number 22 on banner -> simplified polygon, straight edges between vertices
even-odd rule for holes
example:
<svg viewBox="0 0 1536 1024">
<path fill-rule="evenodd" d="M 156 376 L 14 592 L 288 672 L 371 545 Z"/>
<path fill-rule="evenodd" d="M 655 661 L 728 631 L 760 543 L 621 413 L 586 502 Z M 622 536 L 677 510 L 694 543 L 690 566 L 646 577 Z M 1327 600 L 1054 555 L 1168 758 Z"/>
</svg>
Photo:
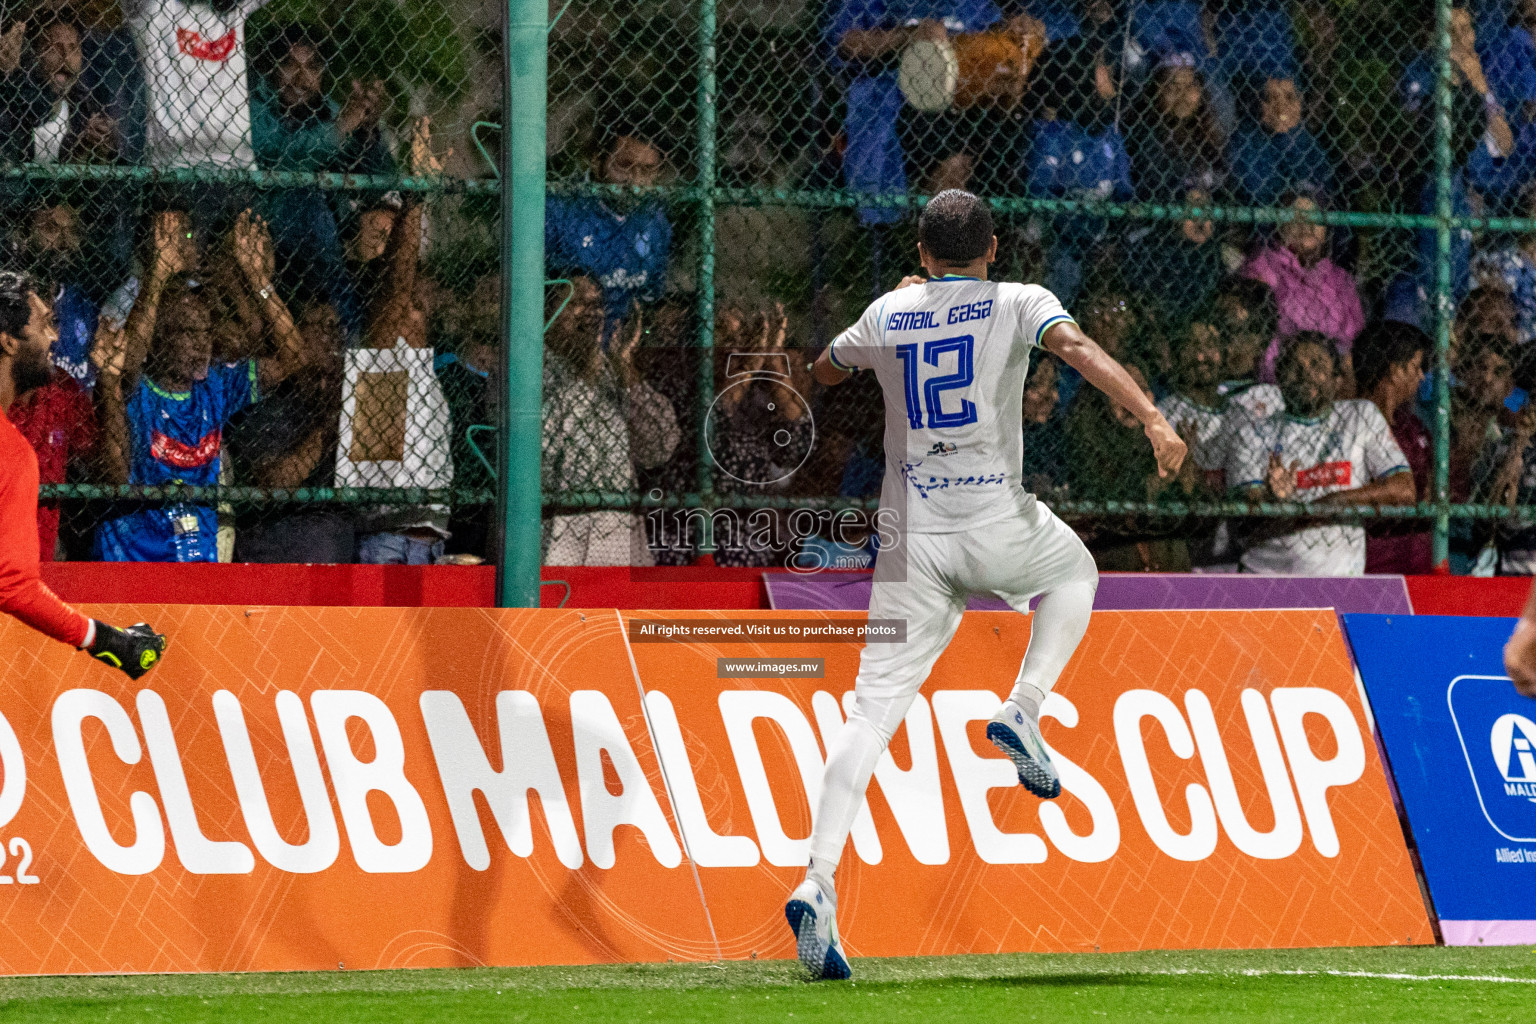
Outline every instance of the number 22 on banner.
<svg viewBox="0 0 1536 1024">
<path fill-rule="evenodd" d="M 14 879 L 10 875 L 0 874 L 0 886 L 15 883 L 25 885 L 40 884 L 39 876 L 27 873 L 33 862 L 33 853 L 29 843 L 24 839 L 17 837 L 9 841 L 10 854 L 20 858 Z M 5 863 L 5 844 L 0 843 L 0 867 Z"/>
</svg>

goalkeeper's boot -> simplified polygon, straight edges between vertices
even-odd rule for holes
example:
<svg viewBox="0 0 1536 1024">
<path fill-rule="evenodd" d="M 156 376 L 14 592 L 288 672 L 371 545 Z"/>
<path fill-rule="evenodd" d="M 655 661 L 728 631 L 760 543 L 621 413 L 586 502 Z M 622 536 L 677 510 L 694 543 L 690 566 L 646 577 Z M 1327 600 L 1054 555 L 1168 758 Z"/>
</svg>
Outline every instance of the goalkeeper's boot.
<svg viewBox="0 0 1536 1024">
<path fill-rule="evenodd" d="M 1057 798 L 1061 792 L 1060 778 L 1052 762 L 1036 722 L 1014 700 L 1005 701 L 989 722 L 986 731 L 986 737 L 1014 763 L 1020 783 L 1032 794 L 1045 799 Z"/>
<path fill-rule="evenodd" d="M 836 903 L 834 894 L 825 893 L 815 880 L 807 878 L 792 894 L 785 908 L 785 916 L 796 937 L 798 958 L 814 980 L 845 980 L 851 977 L 851 970 L 842 950 L 835 919 Z"/>
<path fill-rule="evenodd" d="M 147 623 L 139 623 L 121 630 L 98 620 L 95 624 L 95 636 L 87 651 L 92 657 L 127 674 L 132 679 L 139 679 L 158 663 L 167 646 L 166 636 L 156 633 Z"/>
</svg>

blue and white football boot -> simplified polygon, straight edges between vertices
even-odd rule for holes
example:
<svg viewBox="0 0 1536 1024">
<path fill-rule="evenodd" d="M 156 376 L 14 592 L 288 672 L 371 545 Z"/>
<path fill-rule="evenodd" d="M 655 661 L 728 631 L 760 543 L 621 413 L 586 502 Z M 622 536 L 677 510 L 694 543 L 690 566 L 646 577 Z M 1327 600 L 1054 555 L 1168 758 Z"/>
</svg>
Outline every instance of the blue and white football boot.
<svg viewBox="0 0 1536 1024">
<path fill-rule="evenodd" d="M 845 980 L 851 978 L 851 970 L 842 950 L 835 919 L 836 904 L 835 895 L 825 893 L 815 880 L 808 878 L 793 891 L 785 907 L 785 916 L 796 937 L 798 958 L 814 980 Z"/>
<path fill-rule="evenodd" d="M 1014 763 L 1020 783 L 1032 794 L 1045 799 L 1054 799 L 1061 794 L 1060 778 L 1050 759 L 1037 723 L 1031 720 L 1017 703 L 1008 699 L 990 720 L 986 730 L 986 737 Z"/>
</svg>

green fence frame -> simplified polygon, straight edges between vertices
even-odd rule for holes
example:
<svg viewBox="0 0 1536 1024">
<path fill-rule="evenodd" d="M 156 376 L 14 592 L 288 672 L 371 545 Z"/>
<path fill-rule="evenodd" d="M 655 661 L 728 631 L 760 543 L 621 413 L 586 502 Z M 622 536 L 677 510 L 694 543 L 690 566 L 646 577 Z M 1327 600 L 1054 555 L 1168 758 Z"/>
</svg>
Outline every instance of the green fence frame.
<svg viewBox="0 0 1536 1024">
<path fill-rule="evenodd" d="M 547 181 L 546 127 L 549 12 L 546 0 L 509 0 L 504 25 L 506 131 L 502 133 L 501 178 L 459 182 L 447 179 L 256 171 L 164 171 L 146 167 L 36 166 L 0 169 L 0 177 L 89 180 L 237 180 L 261 187 L 392 188 L 426 192 L 500 195 L 502 214 L 504 369 L 501 382 L 496 490 L 404 491 L 336 488 L 271 491 L 246 487 L 160 488 L 134 486 L 56 485 L 43 488 L 43 498 L 185 500 L 259 505 L 452 501 L 464 504 L 497 503 L 500 529 L 497 600 L 504 607 L 538 606 L 542 515 L 549 512 L 664 507 L 860 507 L 871 503 L 838 499 L 789 499 L 717 494 L 708 459 L 700 459 L 695 493 L 673 496 L 602 492 L 544 493 L 540 481 L 543 302 L 543 230 L 546 194 L 606 196 L 631 189 L 596 184 Z M 997 212 L 1087 215 L 1145 220 L 1204 219 L 1244 223 L 1275 223 L 1298 219 L 1338 226 L 1435 230 L 1434 304 L 1435 444 L 1432 497 L 1412 508 L 1336 510 L 1326 515 L 1349 523 L 1385 517 L 1427 520 L 1433 523 L 1435 566 L 1446 568 L 1450 519 L 1536 521 L 1536 509 L 1451 503 L 1449 491 L 1449 351 L 1454 308 L 1451 277 L 1452 233 L 1464 230 L 1536 231 L 1536 219 L 1457 216 L 1452 204 L 1450 0 L 1436 0 L 1437 62 L 1434 147 L 1437 198 L 1433 214 L 1332 211 L 1301 214 L 1279 209 L 1002 198 L 990 200 Z M 784 205 L 826 209 L 872 206 L 919 207 L 923 196 L 861 194 L 837 190 L 782 190 L 723 188 L 716 184 L 716 0 L 696 0 L 698 48 L 695 97 L 698 152 L 694 180 L 641 191 L 695 209 L 700 247 L 695 308 L 698 315 L 700 451 L 708 408 L 713 398 L 715 204 Z M 1062 515 L 1133 513 L 1158 516 L 1319 516 L 1305 505 L 1220 502 L 1170 504 L 1071 501 L 1056 503 Z"/>
</svg>

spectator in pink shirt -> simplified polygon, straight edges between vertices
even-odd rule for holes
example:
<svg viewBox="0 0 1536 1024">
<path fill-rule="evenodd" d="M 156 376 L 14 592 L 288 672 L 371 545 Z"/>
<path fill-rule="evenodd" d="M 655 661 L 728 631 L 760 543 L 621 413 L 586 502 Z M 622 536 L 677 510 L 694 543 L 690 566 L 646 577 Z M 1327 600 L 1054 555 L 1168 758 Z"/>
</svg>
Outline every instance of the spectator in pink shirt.
<svg viewBox="0 0 1536 1024">
<path fill-rule="evenodd" d="M 1279 245 L 1269 246 L 1251 258 L 1240 273 L 1268 284 L 1275 294 L 1279 314 L 1277 334 L 1263 356 L 1259 380 L 1273 383 L 1281 339 L 1306 331 L 1315 332 L 1331 338 L 1338 353 L 1343 383 L 1341 394 L 1354 395 L 1351 352 L 1354 339 L 1364 328 L 1363 308 L 1352 275 L 1327 258 L 1328 230 L 1326 225 L 1294 221 L 1278 226 Z M 1302 212 L 1319 210 L 1318 202 L 1310 196 L 1293 192 L 1282 196 L 1280 205 Z"/>
</svg>

